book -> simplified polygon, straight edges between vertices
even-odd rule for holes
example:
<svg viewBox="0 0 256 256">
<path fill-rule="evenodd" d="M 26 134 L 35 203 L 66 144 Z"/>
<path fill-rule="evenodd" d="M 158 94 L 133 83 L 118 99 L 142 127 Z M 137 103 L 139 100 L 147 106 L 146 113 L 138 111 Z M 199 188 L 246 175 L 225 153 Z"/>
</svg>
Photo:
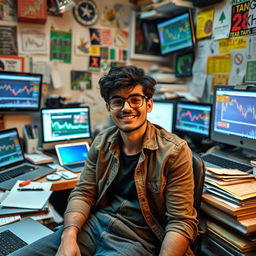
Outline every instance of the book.
<svg viewBox="0 0 256 256">
<path fill-rule="evenodd" d="M 201 208 L 205 214 L 206 213 L 209 216 L 223 223 L 245 235 L 248 234 L 255 232 L 256 232 L 256 218 L 251 218 L 244 220 L 240 220 L 240 221 L 224 212 L 218 209 L 203 201 L 202 200 L 201 207 Z"/>
<path fill-rule="evenodd" d="M 247 218 L 254 217 L 252 216 L 256 217 L 256 204 L 247 205 L 243 206 L 232 206 L 232 204 L 228 202 L 225 202 L 223 199 L 221 200 L 212 195 L 211 195 L 208 193 L 203 193 L 202 198 L 202 200 L 209 204 L 230 215 L 242 219 L 246 218 L 247 215 L 249 217 Z"/>
<path fill-rule="evenodd" d="M 31 162 L 35 164 L 43 164 L 53 162 L 53 158 L 45 154 L 41 153 L 37 153 L 33 154 L 25 154 L 26 159 Z"/>
</svg>

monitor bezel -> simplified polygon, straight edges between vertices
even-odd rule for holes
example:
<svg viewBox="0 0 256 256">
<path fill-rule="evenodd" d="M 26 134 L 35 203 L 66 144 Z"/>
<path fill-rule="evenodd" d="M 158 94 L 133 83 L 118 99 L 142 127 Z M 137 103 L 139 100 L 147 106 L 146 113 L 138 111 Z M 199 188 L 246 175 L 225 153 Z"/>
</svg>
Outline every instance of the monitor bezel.
<svg viewBox="0 0 256 256">
<path fill-rule="evenodd" d="M 173 132 L 176 133 L 181 136 L 187 136 L 194 140 L 210 139 L 211 131 L 212 113 L 212 104 L 210 103 L 195 102 L 189 101 L 176 101 L 175 106 L 175 110 L 173 118 L 174 118 L 173 123 Z M 177 112 L 178 104 L 192 105 L 201 106 L 205 106 L 210 107 L 210 122 L 209 126 L 208 135 L 207 135 L 200 133 L 195 133 L 197 132 L 183 130 L 176 127 L 177 121 Z"/>
<path fill-rule="evenodd" d="M 28 107 L 24 107 L 20 108 L 14 107 L 12 108 L 8 107 L 4 108 L 0 106 L 0 111 L 1 113 L 18 112 L 36 112 L 40 110 L 41 106 L 42 88 L 43 82 L 43 78 L 42 74 L 36 73 L 21 72 L 7 71 L 0 71 L 0 75 L 3 74 L 8 75 L 8 74 L 12 75 L 23 76 L 36 76 L 40 77 L 39 92 L 38 103 L 37 107 L 30 108 Z"/>
<path fill-rule="evenodd" d="M 157 27 L 158 36 L 159 40 L 160 48 L 161 55 L 164 56 L 169 54 L 178 53 L 178 52 L 191 50 L 195 48 L 196 41 L 194 25 L 193 20 L 192 10 L 190 9 L 187 10 L 169 18 L 164 21 L 160 22 L 156 25 Z M 161 45 L 161 39 L 160 35 L 159 26 L 162 25 L 162 24 L 172 20 L 185 14 L 188 14 L 189 18 L 188 17 L 190 30 L 192 44 L 191 46 L 178 49 L 173 50 L 163 53 Z"/>
<path fill-rule="evenodd" d="M 46 108 L 42 108 L 40 111 L 41 125 L 41 131 L 42 143 L 47 145 L 48 144 L 56 143 L 60 143 L 60 144 L 64 142 L 73 142 L 81 140 L 87 140 L 92 138 L 91 123 L 90 111 L 90 107 L 89 106 L 71 107 L 67 107 L 63 106 L 65 107 Z M 67 110 L 78 109 L 83 109 L 86 108 L 88 109 L 88 116 L 89 128 L 89 132 L 90 136 L 86 137 L 78 138 L 72 138 L 68 139 L 56 140 L 46 141 L 45 139 L 43 121 L 43 111 L 50 110 L 54 110 L 58 109 L 62 110 L 69 109 Z"/>
<path fill-rule="evenodd" d="M 235 135 L 218 132 L 217 133 L 214 129 L 215 118 L 216 104 L 215 106 L 216 98 L 216 94 L 218 89 L 230 89 L 236 91 L 243 91 L 241 92 L 250 91 L 255 92 L 255 96 L 256 94 L 256 87 L 249 87 L 246 89 L 236 88 L 236 86 L 226 85 L 217 85 L 214 87 L 213 102 L 212 118 L 211 131 L 211 137 L 212 141 L 219 143 L 226 144 L 228 145 L 237 147 L 242 149 L 256 152 L 256 147 L 255 149 L 256 141 L 256 140 L 250 139 L 252 138 L 240 137 Z"/>
</svg>

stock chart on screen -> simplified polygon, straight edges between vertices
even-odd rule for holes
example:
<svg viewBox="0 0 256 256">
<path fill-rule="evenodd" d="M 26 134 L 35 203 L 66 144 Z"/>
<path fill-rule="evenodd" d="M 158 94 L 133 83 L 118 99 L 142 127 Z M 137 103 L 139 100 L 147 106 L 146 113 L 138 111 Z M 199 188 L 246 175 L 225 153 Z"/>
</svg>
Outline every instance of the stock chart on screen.
<svg viewBox="0 0 256 256">
<path fill-rule="evenodd" d="M 206 105 L 194 103 L 190 103 L 192 104 L 178 102 L 177 105 L 176 118 L 175 125 L 175 129 L 185 132 L 191 132 L 197 134 L 201 134 L 205 136 L 209 136 L 210 125 L 211 113 L 211 107 L 210 105 Z"/>
<path fill-rule="evenodd" d="M 214 130 L 223 133 L 237 135 L 243 137 L 251 138 L 256 139 L 256 92 L 243 92 L 241 95 L 241 92 L 222 90 L 217 91 L 215 107 L 215 113 Z"/>
<path fill-rule="evenodd" d="M 16 162 L 20 160 L 23 160 L 23 157 L 21 149 L 18 138 L 16 133 L 12 131 L 8 132 L 6 132 L 0 133 L 0 167 L 4 166 L 11 163 Z"/>
<path fill-rule="evenodd" d="M 39 109 L 40 100 L 41 80 L 41 75 L 31 74 L 22 74 L 9 72 L 5 73 L 0 72 L 0 109 L 20 109 L 18 110 L 27 109 Z"/>
<path fill-rule="evenodd" d="M 88 107 L 84 107 L 80 108 L 72 108 L 50 109 L 42 109 L 42 119 L 43 133 L 44 141 L 46 142 L 64 140 L 74 139 L 81 138 L 86 138 L 90 137 L 90 128 L 89 111 Z"/>
</svg>

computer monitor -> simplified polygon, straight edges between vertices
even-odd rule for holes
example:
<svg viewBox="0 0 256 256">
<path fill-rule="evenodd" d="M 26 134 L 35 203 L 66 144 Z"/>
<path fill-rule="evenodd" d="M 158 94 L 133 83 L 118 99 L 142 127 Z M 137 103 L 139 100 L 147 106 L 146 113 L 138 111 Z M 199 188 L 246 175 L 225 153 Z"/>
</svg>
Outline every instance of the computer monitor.
<svg viewBox="0 0 256 256">
<path fill-rule="evenodd" d="M 176 109 L 174 117 L 174 133 L 176 133 L 182 137 L 186 136 L 192 140 L 192 142 L 196 144 L 204 139 L 210 138 L 211 118 L 212 105 L 205 103 L 188 102 L 176 101 Z"/>
<path fill-rule="evenodd" d="M 152 123 L 157 124 L 166 129 L 167 131 L 172 132 L 173 126 L 173 118 L 174 102 L 156 101 L 154 100 L 153 104 L 153 108 L 152 112 L 148 113 L 147 116 L 148 120 Z"/>
<path fill-rule="evenodd" d="M 175 76 L 178 77 L 191 77 L 192 75 L 192 70 L 194 58 L 194 56 L 193 52 L 189 52 L 185 53 L 179 54 L 176 55 L 175 66 Z"/>
<path fill-rule="evenodd" d="M 7 112 L 14 111 L 12 112 L 21 111 L 38 111 L 40 108 L 41 95 L 42 83 L 42 75 L 40 74 L 28 73 L 18 72 L 0 71 L 0 112 Z"/>
<path fill-rule="evenodd" d="M 45 108 L 41 109 L 42 135 L 42 145 L 44 149 L 53 149 L 56 144 L 66 143 L 70 141 L 78 141 L 85 140 L 90 141 L 91 137 L 90 111 L 89 107 L 64 107 L 60 108 Z"/>
<path fill-rule="evenodd" d="M 191 48 L 193 48 L 195 39 L 192 19 L 191 10 L 187 12 L 183 13 L 164 21 L 157 24 L 157 28 L 159 36 L 161 53 L 163 55 Z"/>
<path fill-rule="evenodd" d="M 213 118 L 212 123 L 211 136 L 212 140 L 218 142 L 238 147 L 242 149 L 246 152 L 256 157 L 256 87 L 245 89 L 238 89 L 234 86 L 215 86 L 214 90 L 213 107 Z"/>
</svg>

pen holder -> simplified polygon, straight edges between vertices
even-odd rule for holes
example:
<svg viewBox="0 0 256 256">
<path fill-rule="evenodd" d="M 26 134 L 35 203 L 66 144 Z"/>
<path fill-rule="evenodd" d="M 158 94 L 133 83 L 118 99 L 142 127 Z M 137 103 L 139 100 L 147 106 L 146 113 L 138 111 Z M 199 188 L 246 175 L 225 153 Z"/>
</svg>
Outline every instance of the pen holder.
<svg viewBox="0 0 256 256">
<path fill-rule="evenodd" d="M 38 140 L 37 138 L 35 139 L 26 139 L 25 142 L 25 150 L 27 154 L 30 154 L 35 152 L 37 148 L 38 144 Z"/>
</svg>

